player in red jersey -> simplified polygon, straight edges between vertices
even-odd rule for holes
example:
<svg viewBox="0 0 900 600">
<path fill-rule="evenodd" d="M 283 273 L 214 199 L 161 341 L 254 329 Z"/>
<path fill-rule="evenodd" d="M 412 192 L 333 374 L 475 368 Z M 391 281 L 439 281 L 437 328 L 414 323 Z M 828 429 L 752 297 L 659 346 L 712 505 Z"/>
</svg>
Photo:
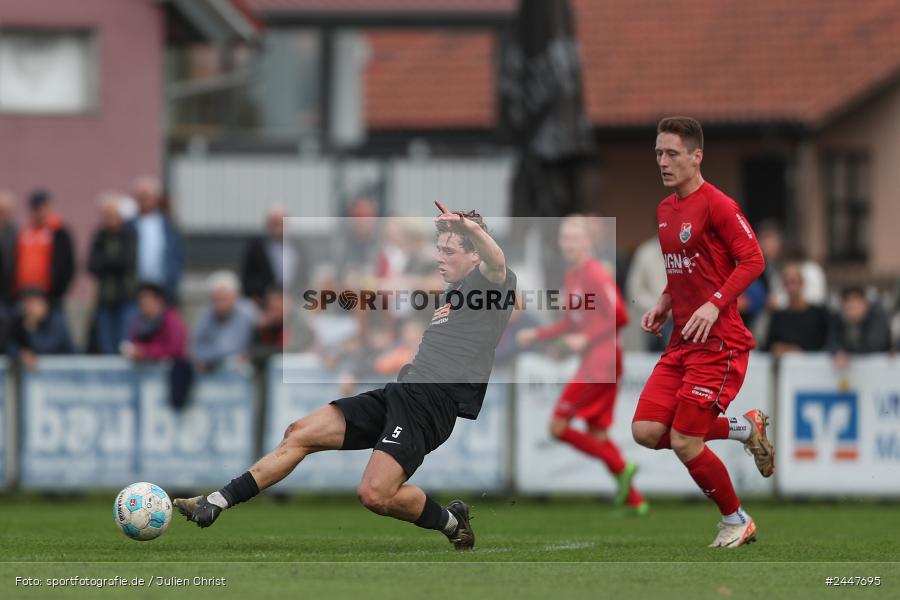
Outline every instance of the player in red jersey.
<svg viewBox="0 0 900 600">
<path fill-rule="evenodd" d="M 567 349 L 581 354 L 582 358 L 578 370 L 564 389 L 556 405 L 549 427 L 552 436 L 603 462 L 617 480 L 619 490 L 615 500 L 618 505 L 626 504 L 640 515 L 647 514 L 650 506 L 632 485 L 637 465 L 625 461 L 615 443 L 609 438 L 608 431 L 612 421 L 617 389 L 617 379 L 621 374 L 621 350 L 617 330 L 628 323 L 628 318 L 623 299 L 614 279 L 592 253 L 592 243 L 586 217 L 574 215 L 561 220 L 558 244 L 569 267 L 565 274 L 566 308 L 563 318 L 548 326 L 521 330 L 516 337 L 520 345 L 526 346 L 534 342 L 558 338 Z M 574 418 L 585 419 L 588 433 L 570 427 Z"/>
<path fill-rule="evenodd" d="M 756 238 L 736 202 L 704 180 L 700 171 L 703 154 L 703 135 L 700 123 L 688 117 L 670 117 L 659 122 L 655 150 L 664 185 L 674 190 L 657 208 L 659 238 L 667 273 L 667 285 L 655 307 L 643 315 L 641 325 L 645 331 L 658 335 L 671 312 L 675 326 L 671 340 L 643 389 L 631 426 L 636 442 L 653 449 L 672 448 L 702 491 L 716 503 L 723 516 L 719 532 L 711 547 L 736 547 L 756 540 L 756 524 L 741 506 L 725 466 L 704 442 L 711 439 L 735 439 L 743 442 L 765 478 L 774 471 L 774 450 L 766 436 L 767 415 L 756 409 L 737 419 L 720 418 L 741 387 L 754 341 L 737 312 L 736 299 L 764 270 L 764 261 Z"/>
</svg>

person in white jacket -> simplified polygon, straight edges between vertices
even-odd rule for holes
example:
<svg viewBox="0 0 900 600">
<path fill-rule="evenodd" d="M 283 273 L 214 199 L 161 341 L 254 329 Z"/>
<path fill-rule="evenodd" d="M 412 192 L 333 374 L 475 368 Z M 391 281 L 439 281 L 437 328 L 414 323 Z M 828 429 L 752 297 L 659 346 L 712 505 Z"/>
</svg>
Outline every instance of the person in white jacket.
<svg viewBox="0 0 900 600">
<path fill-rule="evenodd" d="M 636 309 L 639 314 L 643 314 L 655 306 L 660 295 L 667 284 L 666 273 L 658 238 L 653 236 L 638 246 L 632 259 L 626 282 L 626 299 Z M 648 336 L 646 350 L 651 351 L 661 351 L 667 343 L 671 328 L 667 328 L 662 337 Z"/>
</svg>

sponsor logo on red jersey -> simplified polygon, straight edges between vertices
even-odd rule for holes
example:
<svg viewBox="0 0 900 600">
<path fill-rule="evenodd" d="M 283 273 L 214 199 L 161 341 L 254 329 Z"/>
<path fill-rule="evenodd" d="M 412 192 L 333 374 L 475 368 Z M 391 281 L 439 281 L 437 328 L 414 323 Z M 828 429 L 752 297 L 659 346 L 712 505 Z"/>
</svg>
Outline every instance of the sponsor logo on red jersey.
<svg viewBox="0 0 900 600">
<path fill-rule="evenodd" d="M 665 266 L 667 274 L 683 274 L 686 270 L 689 274 L 693 274 L 693 269 L 697 266 L 697 260 L 700 256 L 699 252 L 690 257 L 683 249 L 680 253 L 664 253 L 664 260 Z"/>
</svg>

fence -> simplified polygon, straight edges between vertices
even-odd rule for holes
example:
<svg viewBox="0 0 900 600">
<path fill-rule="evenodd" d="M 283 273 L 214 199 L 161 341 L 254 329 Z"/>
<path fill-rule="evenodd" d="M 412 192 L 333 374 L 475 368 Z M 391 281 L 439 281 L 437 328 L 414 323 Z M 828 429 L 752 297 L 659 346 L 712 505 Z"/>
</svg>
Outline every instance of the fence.
<svg viewBox="0 0 900 600">
<path fill-rule="evenodd" d="M 0 365 L 0 485 L 31 490 L 117 488 L 136 480 L 151 480 L 165 487 L 192 489 L 219 486 L 254 462 L 259 440 L 266 449 L 277 445 L 287 424 L 338 396 L 336 383 L 327 381 L 314 354 L 272 358 L 265 373 L 265 411 L 256 405 L 255 381 L 248 371 L 228 370 L 198 377 L 190 407 L 179 415 L 168 406 L 166 368 L 136 367 L 117 357 L 43 357 L 38 368 L 12 381 L 5 362 Z M 892 358 L 881 356 L 857 358 L 846 372 L 835 371 L 827 355 L 788 356 L 777 367 L 766 354 L 754 353 L 741 395 L 728 413 L 737 414 L 756 406 L 774 415 L 779 464 L 774 479 L 761 479 L 739 443 L 723 441 L 710 442 L 726 463 L 739 491 L 748 495 L 794 497 L 900 496 L 900 374 Z M 479 421 L 458 420 L 452 438 L 428 459 L 412 480 L 426 488 L 531 494 L 566 493 L 612 494 L 614 485 L 599 464 L 552 440 L 546 426 L 560 387 L 558 383 L 574 365 L 527 353 L 517 359 L 518 383 L 491 384 Z M 698 492 L 671 452 L 655 452 L 635 445 L 628 428 L 640 391 L 656 360 L 655 354 L 627 353 L 612 434 L 626 456 L 642 465 L 637 484 L 650 494 L 694 495 Z M 368 456 L 368 451 L 322 453 L 310 457 L 279 486 L 284 490 L 355 490 Z M 286 369 L 292 381 L 302 381 L 305 372 L 312 383 L 283 383 Z"/>
<path fill-rule="evenodd" d="M 311 218 L 309 233 L 323 233 L 322 227 L 342 216 L 340 207 L 360 194 L 370 192 L 382 202 L 384 215 L 433 216 L 432 199 L 441 199 L 447 206 L 478 207 L 483 215 L 492 217 L 491 226 L 498 231 L 506 231 L 505 216 L 509 214 L 509 191 L 514 161 L 503 157 L 411 159 L 407 158 L 339 160 L 262 156 L 206 157 L 198 158 L 183 156 L 174 159 L 172 169 L 173 195 L 179 199 L 176 207 L 179 224 L 189 233 L 256 233 L 262 228 L 264 211 L 272 205 L 284 205 L 291 216 Z"/>
</svg>

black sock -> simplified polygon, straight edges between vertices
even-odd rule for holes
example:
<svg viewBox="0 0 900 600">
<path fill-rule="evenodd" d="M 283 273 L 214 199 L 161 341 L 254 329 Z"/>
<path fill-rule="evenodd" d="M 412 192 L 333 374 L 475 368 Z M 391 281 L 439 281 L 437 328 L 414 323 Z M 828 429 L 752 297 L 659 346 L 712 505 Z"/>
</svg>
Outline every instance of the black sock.
<svg viewBox="0 0 900 600">
<path fill-rule="evenodd" d="M 255 480 L 249 471 L 239 477 L 234 479 L 219 491 L 224 496 L 228 503 L 229 507 L 249 500 L 259 493 L 259 489 Z"/>
<path fill-rule="evenodd" d="M 417 527 L 436 530 L 442 530 L 447 524 L 449 517 L 449 513 L 436 501 L 426 494 L 426 499 L 422 514 L 414 523 Z"/>
</svg>

